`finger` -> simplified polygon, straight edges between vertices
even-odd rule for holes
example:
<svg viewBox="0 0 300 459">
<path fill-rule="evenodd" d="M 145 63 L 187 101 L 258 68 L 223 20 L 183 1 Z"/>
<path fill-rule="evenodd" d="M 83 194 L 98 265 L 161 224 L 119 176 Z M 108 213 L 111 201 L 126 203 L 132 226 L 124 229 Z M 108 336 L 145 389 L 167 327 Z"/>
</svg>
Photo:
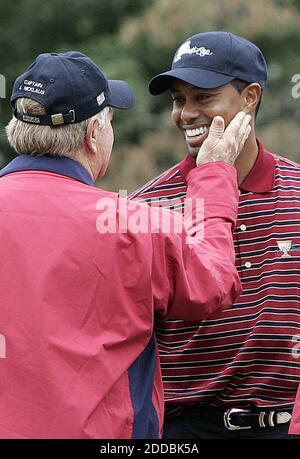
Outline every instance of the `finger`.
<svg viewBox="0 0 300 459">
<path fill-rule="evenodd" d="M 248 131 L 249 124 L 251 119 L 251 117 L 250 115 L 246 115 L 243 120 L 240 127 L 237 138 L 236 139 L 238 147 L 244 139 L 245 135 L 249 136 L 250 131 Z"/>
<path fill-rule="evenodd" d="M 246 124 L 249 123 L 249 119 L 252 117 L 248 117 L 250 118 L 243 122 L 243 125 L 239 131 L 243 133 L 239 136 L 239 139 L 236 139 L 236 150 L 233 156 L 232 157 L 232 163 L 234 163 L 237 158 L 242 150 L 249 135 L 251 131 L 251 126 Z"/>
<path fill-rule="evenodd" d="M 239 132 L 242 124 L 246 116 L 247 116 L 245 112 L 241 111 L 239 111 L 231 121 L 227 127 L 226 131 L 225 132 L 226 136 L 233 136 L 234 138 L 238 138 Z"/>
<path fill-rule="evenodd" d="M 248 137 L 252 129 L 250 125 L 248 125 L 243 135 L 237 143 L 237 149 L 235 155 L 234 161 L 235 161 L 237 157 L 238 157 L 243 148 Z"/>
<path fill-rule="evenodd" d="M 221 138 L 224 132 L 225 127 L 225 123 L 223 118 L 220 116 L 215 116 L 213 120 L 210 127 L 209 131 L 208 140 L 213 140 Z"/>
<path fill-rule="evenodd" d="M 241 140 L 238 148 L 239 152 L 242 150 L 245 144 L 245 143 L 249 136 L 252 128 L 251 127 L 249 124 L 246 128 L 245 132 Z"/>
</svg>

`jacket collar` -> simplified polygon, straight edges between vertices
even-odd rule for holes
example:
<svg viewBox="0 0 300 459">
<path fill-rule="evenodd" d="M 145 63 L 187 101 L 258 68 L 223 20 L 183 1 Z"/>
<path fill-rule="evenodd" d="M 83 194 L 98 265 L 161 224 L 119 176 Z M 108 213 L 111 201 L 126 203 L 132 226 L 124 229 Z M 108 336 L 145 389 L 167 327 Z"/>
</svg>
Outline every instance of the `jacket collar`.
<svg viewBox="0 0 300 459">
<path fill-rule="evenodd" d="M 257 139 L 258 151 L 258 155 L 254 164 L 251 170 L 243 182 L 238 188 L 255 193 L 262 193 L 271 191 L 274 186 L 275 180 L 275 158 L 273 154 L 265 150 L 262 143 Z M 195 159 L 188 154 L 185 159 L 179 163 L 179 169 L 184 181 L 188 172 L 195 167 Z"/>
<path fill-rule="evenodd" d="M 55 157 L 50 155 L 38 156 L 31 156 L 22 154 L 14 159 L 5 167 L 0 172 L 0 177 L 15 172 L 33 170 L 38 170 L 52 172 L 69 177 L 70 177 L 88 185 L 95 186 L 93 179 L 85 168 L 78 162 L 66 157 Z"/>
</svg>

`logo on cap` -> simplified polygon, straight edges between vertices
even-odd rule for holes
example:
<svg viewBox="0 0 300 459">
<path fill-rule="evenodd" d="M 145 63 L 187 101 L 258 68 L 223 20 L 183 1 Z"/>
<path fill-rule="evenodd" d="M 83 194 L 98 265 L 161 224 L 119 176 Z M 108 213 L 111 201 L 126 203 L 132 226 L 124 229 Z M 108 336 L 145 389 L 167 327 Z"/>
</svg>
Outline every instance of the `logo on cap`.
<svg viewBox="0 0 300 459">
<path fill-rule="evenodd" d="M 103 91 L 101 94 L 97 96 L 97 102 L 100 107 L 105 100 L 105 95 Z"/>
<path fill-rule="evenodd" d="M 175 63 L 181 59 L 183 55 L 188 54 L 195 54 L 201 57 L 202 57 L 214 54 L 211 50 L 204 47 L 199 47 L 195 46 L 191 47 L 190 48 L 191 42 L 190 40 L 180 46 L 174 58 L 174 63 Z"/>
<path fill-rule="evenodd" d="M 22 121 L 35 124 L 39 124 L 40 123 L 40 119 L 37 117 L 26 115 L 22 114 Z"/>
</svg>

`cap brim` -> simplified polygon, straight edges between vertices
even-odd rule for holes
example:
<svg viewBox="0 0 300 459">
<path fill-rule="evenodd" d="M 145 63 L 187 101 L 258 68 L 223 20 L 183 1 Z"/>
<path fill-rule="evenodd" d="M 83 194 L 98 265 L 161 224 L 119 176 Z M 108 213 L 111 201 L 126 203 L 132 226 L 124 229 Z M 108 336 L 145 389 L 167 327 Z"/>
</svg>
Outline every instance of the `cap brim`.
<svg viewBox="0 0 300 459">
<path fill-rule="evenodd" d="M 109 105 L 116 108 L 123 109 L 127 109 L 132 107 L 135 103 L 135 96 L 133 91 L 131 87 L 125 82 L 121 80 L 108 80 L 108 83 L 110 91 L 110 98 Z"/>
<path fill-rule="evenodd" d="M 174 79 L 178 79 L 197 87 L 206 89 L 210 89 L 220 87 L 226 84 L 235 79 L 235 77 L 200 68 L 179 68 L 157 75 L 151 80 L 149 84 L 149 92 L 153 95 L 158 95 L 163 93 L 170 89 L 174 80 Z"/>
</svg>

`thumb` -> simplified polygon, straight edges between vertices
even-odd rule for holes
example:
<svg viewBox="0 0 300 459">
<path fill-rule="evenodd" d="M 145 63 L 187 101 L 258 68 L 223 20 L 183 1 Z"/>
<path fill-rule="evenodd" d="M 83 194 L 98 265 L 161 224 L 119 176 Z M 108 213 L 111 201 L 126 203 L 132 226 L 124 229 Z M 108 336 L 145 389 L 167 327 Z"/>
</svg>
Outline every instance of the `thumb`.
<svg viewBox="0 0 300 459">
<path fill-rule="evenodd" d="M 210 127 L 208 139 L 213 140 L 221 138 L 224 132 L 225 128 L 225 124 L 224 119 L 220 116 L 216 116 L 213 120 L 211 125 Z"/>
</svg>

